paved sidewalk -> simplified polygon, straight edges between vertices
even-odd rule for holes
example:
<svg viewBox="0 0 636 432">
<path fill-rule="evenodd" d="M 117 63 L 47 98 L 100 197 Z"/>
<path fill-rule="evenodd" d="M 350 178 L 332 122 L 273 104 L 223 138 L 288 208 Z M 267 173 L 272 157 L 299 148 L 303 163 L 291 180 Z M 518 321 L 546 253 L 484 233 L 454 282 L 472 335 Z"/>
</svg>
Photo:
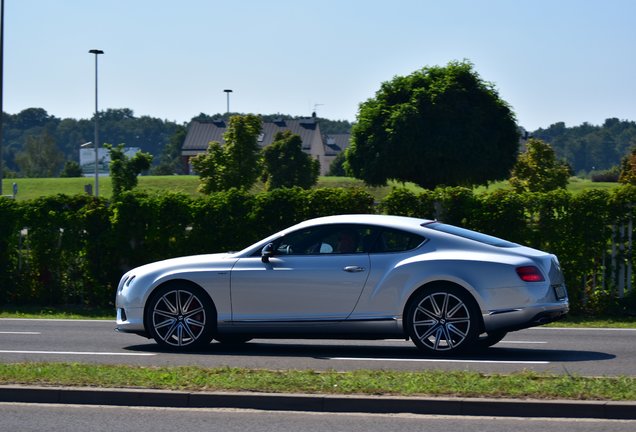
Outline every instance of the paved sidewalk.
<svg viewBox="0 0 636 432">
<path fill-rule="evenodd" d="M 100 405 L 207 408 L 233 408 L 286 411 L 388 413 L 400 413 L 519 417 L 629 419 L 636 420 L 636 401 L 622 402 L 600 401 L 538 400 L 506 399 L 404 397 L 346 395 L 280 394 L 243 392 L 202 392 L 164 391 L 144 389 L 123 389 L 44 387 L 6 385 L 0 387 L 0 402 L 13 402 Z"/>
</svg>

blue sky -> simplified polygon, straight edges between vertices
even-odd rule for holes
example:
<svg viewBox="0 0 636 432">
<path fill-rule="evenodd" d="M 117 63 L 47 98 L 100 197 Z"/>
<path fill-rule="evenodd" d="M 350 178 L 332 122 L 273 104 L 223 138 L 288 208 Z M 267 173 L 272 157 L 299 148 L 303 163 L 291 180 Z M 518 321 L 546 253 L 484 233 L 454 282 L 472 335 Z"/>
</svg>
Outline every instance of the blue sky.
<svg viewBox="0 0 636 432">
<path fill-rule="evenodd" d="M 226 89 L 231 89 L 230 110 L 243 113 L 309 115 L 315 107 L 322 118 L 355 120 L 359 103 L 373 96 L 382 83 L 398 75 L 406 75 L 425 66 L 444 65 L 453 60 L 470 60 L 483 79 L 494 83 L 501 97 L 512 106 L 519 124 L 530 131 L 562 120 L 570 127 L 586 122 L 600 125 L 607 117 L 636 120 L 636 1 L 630 0 L 277 0 L 178 0 L 5 0 L 4 61 L 4 111 L 13 114 L 30 107 L 40 107 L 56 117 L 91 118 L 94 108 L 94 56 L 87 51 L 96 48 L 106 53 L 99 57 L 99 108 L 131 108 L 137 116 L 147 115 L 183 123 L 202 112 L 212 114 L 226 111 Z"/>
</svg>

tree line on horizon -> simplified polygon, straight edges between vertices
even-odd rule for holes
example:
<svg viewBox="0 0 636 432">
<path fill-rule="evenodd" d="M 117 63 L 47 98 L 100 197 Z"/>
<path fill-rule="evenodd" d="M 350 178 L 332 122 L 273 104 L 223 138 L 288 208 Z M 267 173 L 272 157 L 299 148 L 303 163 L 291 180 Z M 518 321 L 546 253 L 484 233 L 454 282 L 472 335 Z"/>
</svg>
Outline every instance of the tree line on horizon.
<svg viewBox="0 0 636 432">
<path fill-rule="evenodd" d="M 28 108 L 16 114 L 3 113 L 3 177 L 56 177 L 62 174 L 65 162 L 77 162 L 80 145 L 94 139 L 94 121 L 90 119 L 59 118 L 49 114 L 43 108 Z M 570 127 L 561 122 L 530 132 L 530 136 L 543 140 L 551 145 L 558 159 L 567 163 L 574 175 L 587 176 L 604 171 L 618 171 L 621 161 L 636 145 L 636 122 L 609 117 L 602 125 L 592 125 L 588 123 Z M 131 109 L 110 109 L 100 112 L 100 143 L 115 145 L 123 144 L 128 147 L 139 147 L 142 151 L 153 155 L 154 162 L 150 172 L 157 175 L 182 174 L 180 151 L 187 132 L 187 125 L 147 116 L 136 117 Z M 350 133 L 353 124 L 345 120 L 332 120 L 319 118 L 322 133 Z M 202 113 L 191 120 L 206 121 L 221 117 L 227 119 L 227 114 L 208 115 Z M 288 115 L 273 114 L 260 116 L 265 122 L 276 118 L 295 118 Z M 46 168 L 34 169 L 30 167 L 43 163 Z"/>
<path fill-rule="evenodd" d="M 3 177 L 58 177 L 64 171 L 65 163 L 71 162 L 78 163 L 80 145 L 94 140 L 94 119 L 86 119 L 60 118 L 50 114 L 42 108 L 29 108 L 15 114 L 3 113 Z M 154 161 L 150 173 L 160 175 L 183 174 L 180 155 L 182 145 L 187 132 L 187 125 L 148 116 L 136 116 L 131 109 L 109 109 L 99 112 L 99 136 L 100 146 L 106 143 L 115 146 L 123 144 L 127 147 L 138 147 L 141 151 L 153 155 Z M 319 118 L 322 133 L 348 133 L 351 128 L 351 123 L 345 120 L 332 120 Z M 234 113 L 210 115 L 201 113 L 191 120 L 205 121 L 217 118 L 228 119 Z M 280 118 L 290 119 L 298 118 L 290 115 L 273 114 L 260 116 L 265 121 Z"/>
<path fill-rule="evenodd" d="M 545 129 L 541 128 L 531 133 L 533 137 L 540 139 L 550 144 L 554 150 L 558 159 L 566 161 L 575 175 L 592 175 L 598 171 L 618 170 L 621 160 L 630 153 L 631 149 L 636 147 L 636 122 L 614 118 L 608 118 L 602 125 L 596 126 L 586 122 L 578 126 L 566 127 L 565 122 L 558 122 Z"/>
</svg>

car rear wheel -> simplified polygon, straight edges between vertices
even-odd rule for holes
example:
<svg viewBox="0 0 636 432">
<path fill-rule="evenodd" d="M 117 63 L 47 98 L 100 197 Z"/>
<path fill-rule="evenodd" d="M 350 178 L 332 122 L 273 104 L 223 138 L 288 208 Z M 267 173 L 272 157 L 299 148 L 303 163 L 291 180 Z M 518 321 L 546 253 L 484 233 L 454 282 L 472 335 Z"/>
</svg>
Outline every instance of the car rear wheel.
<svg viewBox="0 0 636 432">
<path fill-rule="evenodd" d="M 160 289 L 152 295 L 147 308 L 146 322 L 150 334 L 159 345 L 173 350 L 184 351 L 202 347 L 212 340 L 215 323 L 214 309 L 212 303 L 205 293 L 201 290 L 186 286 L 174 287 L 168 286 Z"/>
<path fill-rule="evenodd" d="M 415 345 L 422 351 L 431 355 L 437 355 L 454 354 L 468 350 L 475 345 L 478 335 L 478 310 L 469 294 L 457 287 L 449 285 L 450 286 L 439 286 L 419 292 L 411 303 L 407 313 L 407 330 Z"/>
</svg>

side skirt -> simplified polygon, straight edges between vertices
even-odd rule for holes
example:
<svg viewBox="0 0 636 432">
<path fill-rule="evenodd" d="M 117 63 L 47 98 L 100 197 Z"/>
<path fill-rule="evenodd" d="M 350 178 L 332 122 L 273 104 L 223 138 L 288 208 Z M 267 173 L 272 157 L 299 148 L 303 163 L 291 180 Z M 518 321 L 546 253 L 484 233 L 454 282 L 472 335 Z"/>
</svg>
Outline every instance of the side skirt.
<svg viewBox="0 0 636 432">
<path fill-rule="evenodd" d="M 388 319 L 333 321 L 252 321 L 230 322 L 219 322 L 217 330 L 219 334 L 248 335 L 252 337 L 271 338 L 288 338 L 311 339 L 325 338 L 334 339 L 365 339 L 369 340 L 391 338 L 406 338 L 400 320 L 393 318 Z"/>
</svg>

